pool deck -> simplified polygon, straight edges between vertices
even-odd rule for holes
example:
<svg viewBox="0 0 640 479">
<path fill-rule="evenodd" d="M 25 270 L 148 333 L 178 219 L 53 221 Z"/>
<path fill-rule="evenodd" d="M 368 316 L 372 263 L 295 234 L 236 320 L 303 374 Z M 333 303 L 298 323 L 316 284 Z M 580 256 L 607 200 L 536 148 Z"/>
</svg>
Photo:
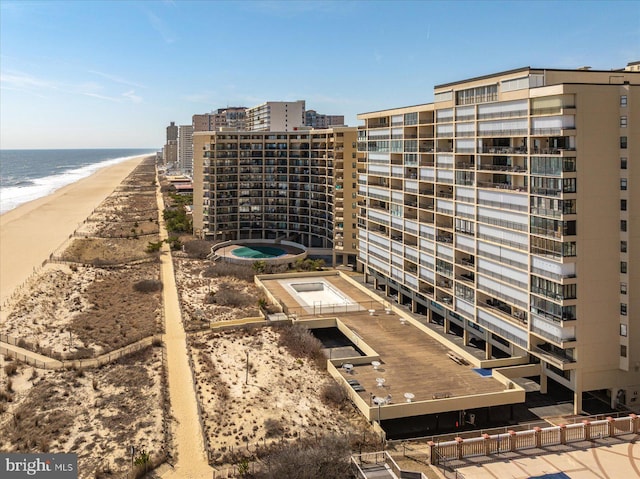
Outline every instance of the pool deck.
<svg viewBox="0 0 640 479">
<path fill-rule="evenodd" d="M 355 365 L 351 373 L 340 370 L 345 379 L 356 379 L 366 389 L 358 395 L 369 403 L 371 396 L 392 396 L 392 403 L 405 402 L 404 393 L 409 392 L 415 395 L 414 402 L 434 399 L 434 395 L 442 398 L 502 392 L 506 386 L 492 377 L 484 377 L 474 372 L 472 364 L 458 364 L 448 356 L 449 348 L 408 322 L 401 322 L 397 313 L 386 314 L 384 303 L 374 300 L 359 288 L 339 276 L 323 276 L 317 278 L 328 282 L 355 301 L 363 305 L 363 310 L 358 312 L 334 312 L 330 316 L 337 318 L 379 354 L 381 364 L 376 371 L 371 364 Z M 281 280 L 264 278 L 261 282 L 292 311 L 300 310 L 300 305 L 281 284 Z M 384 387 L 378 387 L 376 381 L 380 376 L 385 379 Z"/>
</svg>

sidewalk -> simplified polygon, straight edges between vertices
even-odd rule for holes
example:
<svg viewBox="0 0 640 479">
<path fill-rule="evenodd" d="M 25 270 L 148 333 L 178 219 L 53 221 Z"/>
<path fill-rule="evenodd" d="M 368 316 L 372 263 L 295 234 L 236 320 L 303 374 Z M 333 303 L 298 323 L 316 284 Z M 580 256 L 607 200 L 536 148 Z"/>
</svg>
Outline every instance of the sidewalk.
<svg viewBox="0 0 640 479">
<path fill-rule="evenodd" d="M 161 277 L 163 284 L 163 304 L 165 315 L 165 333 L 164 338 L 167 356 L 168 387 L 172 414 L 174 420 L 173 441 L 177 456 L 174 468 L 164 467 L 160 477 L 186 479 L 211 478 L 214 470 L 209 466 L 204 449 L 203 433 L 201 429 L 192 374 L 189 366 L 185 332 L 183 327 L 173 265 L 169 245 L 164 242 L 161 254 Z M 164 241 L 168 236 L 162 214 L 165 206 L 158 186 L 158 203 L 160 214 L 160 239 Z"/>
</svg>

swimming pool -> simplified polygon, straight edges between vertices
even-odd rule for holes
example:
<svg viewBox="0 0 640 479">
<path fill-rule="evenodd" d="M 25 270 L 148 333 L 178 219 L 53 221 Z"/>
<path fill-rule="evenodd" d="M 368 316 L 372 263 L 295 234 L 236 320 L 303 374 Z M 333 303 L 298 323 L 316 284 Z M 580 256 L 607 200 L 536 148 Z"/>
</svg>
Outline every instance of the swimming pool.
<svg viewBox="0 0 640 479">
<path fill-rule="evenodd" d="M 234 249 L 232 252 L 233 255 L 241 258 L 252 259 L 267 259 L 276 258 L 285 255 L 286 251 L 280 248 L 269 246 L 246 245 Z"/>
</svg>

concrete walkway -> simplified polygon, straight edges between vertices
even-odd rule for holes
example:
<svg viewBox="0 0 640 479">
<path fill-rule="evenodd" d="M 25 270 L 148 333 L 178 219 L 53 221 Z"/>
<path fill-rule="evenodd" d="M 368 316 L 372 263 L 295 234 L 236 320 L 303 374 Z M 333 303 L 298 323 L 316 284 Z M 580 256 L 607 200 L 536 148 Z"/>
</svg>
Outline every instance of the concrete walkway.
<svg viewBox="0 0 640 479">
<path fill-rule="evenodd" d="M 172 469 L 165 468 L 160 477 L 185 479 L 208 478 L 213 477 L 213 469 L 209 466 L 204 449 L 203 435 L 199 419 L 193 379 L 189 364 L 186 343 L 186 335 L 183 327 L 172 261 L 169 246 L 165 242 L 161 251 L 161 276 L 163 284 L 163 301 L 165 316 L 165 340 L 168 374 L 168 385 L 171 408 L 175 424 L 173 431 L 173 440 L 177 455 L 177 460 Z M 168 236 L 162 215 L 164 203 L 158 187 L 158 204 L 160 212 L 160 239 L 165 240 Z"/>
</svg>

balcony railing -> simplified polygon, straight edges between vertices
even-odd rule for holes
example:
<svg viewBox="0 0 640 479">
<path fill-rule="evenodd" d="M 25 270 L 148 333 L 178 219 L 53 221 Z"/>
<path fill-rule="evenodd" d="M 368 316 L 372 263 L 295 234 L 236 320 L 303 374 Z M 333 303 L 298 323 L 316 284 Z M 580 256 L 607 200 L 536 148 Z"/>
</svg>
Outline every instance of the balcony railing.
<svg viewBox="0 0 640 479">
<path fill-rule="evenodd" d="M 478 187 L 490 188 L 499 189 L 503 189 L 521 192 L 526 192 L 527 190 L 526 186 L 521 186 L 504 183 L 497 183 L 482 181 L 477 182 Z"/>
<path fill-rule="evenodd" d="M 479 153 L 486 154 L 527 154 L 527 147 L 505 147 L 487 146 L 483 146 L 479 149 Z"/>
</svg>

